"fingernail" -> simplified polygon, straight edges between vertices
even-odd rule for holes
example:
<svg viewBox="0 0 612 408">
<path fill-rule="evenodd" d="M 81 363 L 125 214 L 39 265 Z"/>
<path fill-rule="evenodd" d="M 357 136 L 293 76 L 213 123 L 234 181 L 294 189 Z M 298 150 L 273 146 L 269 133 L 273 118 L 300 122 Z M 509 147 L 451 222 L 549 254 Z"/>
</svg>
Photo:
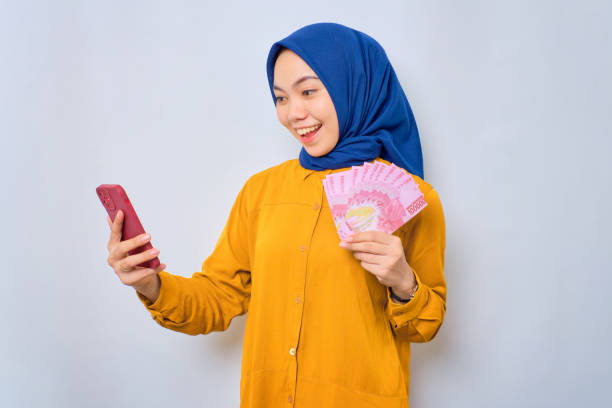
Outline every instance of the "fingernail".
<svg viewBox="0 0 612 408">
<path fill-rule="evenodd" d="M 342 247 L 346 247 L 347 245 L 348 244 L 344 241 L 340 241 L 340 244 L 338 244 Z"/>
<path fill-rule="evenodd" d="M 148 241 L 150 239 L 150 235 L 148 234 L 145 235 L 140 239 L 144 242 Z"/>
<path fill-rule="evenodd" d="M 149 254 L 154 255 L 155 255 L 159 253 L 159 250 L 157 249 L 153 249 L 149 251 Z"/>
</svg>

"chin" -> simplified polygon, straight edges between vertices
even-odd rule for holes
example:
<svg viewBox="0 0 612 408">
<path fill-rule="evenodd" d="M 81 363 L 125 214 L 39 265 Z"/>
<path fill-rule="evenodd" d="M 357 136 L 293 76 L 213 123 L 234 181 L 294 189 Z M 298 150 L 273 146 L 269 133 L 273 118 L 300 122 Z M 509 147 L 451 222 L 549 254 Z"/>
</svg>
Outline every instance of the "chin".
<svg viewBox="0 0 612 408">
<path fill-rule="evenodd" d="M 321 151 L 318 149 L 308 149 L 306 146 L 305 149 L 306 151 L 310 156 L 315 157 L 320 157 L 325 155 L 329 153 L 332 150 L 327 150 Z"/>
</svg>

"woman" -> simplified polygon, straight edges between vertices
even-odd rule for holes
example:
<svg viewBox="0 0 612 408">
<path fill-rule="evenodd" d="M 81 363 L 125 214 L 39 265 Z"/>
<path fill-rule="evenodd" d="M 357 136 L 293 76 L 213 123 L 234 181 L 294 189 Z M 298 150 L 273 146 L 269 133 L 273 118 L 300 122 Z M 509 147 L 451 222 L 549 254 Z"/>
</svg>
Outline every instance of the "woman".
<svg viewBox="0 0 612 408">
<path fill-rule="evenodd" d="M 109 262 L 124 283 L 132 286 L 155 320 L 164 327 L 193 335 L 225 330 L 235 316 L 248 312 L 242 356 L 241 407 L 313 406 L 322 407 L 408 407 L 410 343 L 430 341 L 438 331 L 445 313 L 446 286 L 443 271 L 445 229 L 441 201 L 432 186 L 424 181 L 419 136 L 410 107 L 382 47 L 371 37 L 339 24 L 323 23 L 306 26 L 271 46 L 266 69 L 278 119 L 303 146 L 299 157 L 252 175 L 239 192 L 219 241 L 199 272 L 188 278 L 167 273 L 163 264 L 157 270 L 132 267 L 159 254 L 156 250 L 149 254 L 126 256 L 127 252 L 150 239 L 148 235 L 120 242 L 122 213 L 111 224 Z M 352 238 L 340 242 L 322 186 L 324 176 L 375 160 L 395 164 L 410 173 L 424 194 L 428 206 L 392 234 L 376 231 L 357 232 Z"/>
</svg>

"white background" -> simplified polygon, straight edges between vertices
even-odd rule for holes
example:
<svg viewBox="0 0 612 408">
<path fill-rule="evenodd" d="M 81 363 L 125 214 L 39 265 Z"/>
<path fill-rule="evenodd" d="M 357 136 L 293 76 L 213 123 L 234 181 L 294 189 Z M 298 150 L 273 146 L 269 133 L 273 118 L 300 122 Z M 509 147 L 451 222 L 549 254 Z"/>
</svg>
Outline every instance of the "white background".
<svg viewBox="0 0 612 408">
<path fill-rule="evenodd" d="M 610 346 L 611 230 L 610 130 L 612 53 L 610 46 L 611 5 L 604 1 L 312 1 L 307 2 L 13 1 L 0 5 L 0 148 L 2 235 L 0 405 L 4 407 L 179 407 L 238 407 L 241 347 L 246 315 L 236 318 L 227 332 L 193 337 L 163 329 L 154 322 L 131 288 L 123 286 L 106 263 L 108 232 L 105 213 L 93 190 L 102 182 L 124 185 L 170 272 L 190 277 L 212 251 L 238 192 L 249 175 L 297 156 L 300 146 L 277 121 L 266 78 L 265 63 L 270 45 L 304 25 L 324 21 L 339 22 L 370 34 L 384 46 L 415 113 L 422 140 L 426 178 L 440 194 L 446 215 L 448 307 L 445 322 L 434 341 L 413 346 L 411 404 L 415 407 L 552 407 L 603 406 L 612 403 L 608 388 L 612 379 Z"/>
</svg>

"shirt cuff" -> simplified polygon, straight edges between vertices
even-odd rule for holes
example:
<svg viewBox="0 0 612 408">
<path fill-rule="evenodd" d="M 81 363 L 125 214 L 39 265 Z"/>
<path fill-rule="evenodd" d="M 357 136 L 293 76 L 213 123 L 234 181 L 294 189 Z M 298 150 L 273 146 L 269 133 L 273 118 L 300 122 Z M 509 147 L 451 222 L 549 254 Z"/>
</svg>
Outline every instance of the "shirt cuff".
<svg viewBox="0 0 612 408">
<path fill-rule="evenodd" d="M 175 297 L 178 290 L 177 284 L 173 278 L 172 280 L 172 275 L 165 271 L 161 271 L 158 275 L 160 279 L 160 292 L 158 297 L 155 302 L 151 302 L 146 296 L 137 291 L 135 292 L 140 300 L 151 313 L 154 318 L 162 314 L 172 308 L 170 301 L 170 298 Z"/>
<path fill-rule="evenodd" d="M 387 313 L 389 320 L 394 328 L 398 329 L 407 325 L 410 320 L 412 320 L 418 316 L 427 301 L 428 293 L 428 288 L 424 287 L 417 273 L 413 270 L 418 288 L 415 293 L 413 298 L 408 303 L 396 303 L 396 301 L 391 298 L 391 289 L 387 287 Z"/>
</svg>

